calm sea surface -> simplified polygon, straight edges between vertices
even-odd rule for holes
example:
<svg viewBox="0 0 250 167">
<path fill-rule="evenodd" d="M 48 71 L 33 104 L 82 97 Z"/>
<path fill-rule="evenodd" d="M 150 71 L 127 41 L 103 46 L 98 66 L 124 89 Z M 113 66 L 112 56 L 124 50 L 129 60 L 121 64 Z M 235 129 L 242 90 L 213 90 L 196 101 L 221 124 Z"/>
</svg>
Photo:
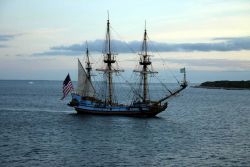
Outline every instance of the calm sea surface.
<svg viewBox="0 0 250 167">
<path fill-rule="evenodd" d="M 138 118 L 115 116 L 86 116 L 77 115 L 73 109 L 66 106 L 69 98 L 63 101 L 59 100 L 61 96 L 61 82 L 55 81 L 33 81 L 33 84 L 28 81 L 0 81 L 0 167 L 11 166 L 42 166 L 46 167 L 51 166 L 250 166 L 250 90 L 220 90 L 193 88 L 189 87 L 180 95 L 170 100 L 168 109 L 154 118 Z M 127 89 L 125 84 L 121 84 L 119 90 Z M 154 90 L 157 93 L 157 84 Z"/>
</svg>

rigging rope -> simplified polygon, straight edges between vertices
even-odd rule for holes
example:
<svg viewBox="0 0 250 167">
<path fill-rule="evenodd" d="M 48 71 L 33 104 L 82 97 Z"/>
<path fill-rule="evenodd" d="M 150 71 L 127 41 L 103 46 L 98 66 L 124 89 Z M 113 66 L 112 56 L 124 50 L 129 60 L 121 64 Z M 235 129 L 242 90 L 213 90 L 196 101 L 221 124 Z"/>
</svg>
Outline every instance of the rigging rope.
<svg viewBox="0 0 250 167">
<path fill-rule="evenodd" d="M 163 60 L 163 66 L 165 69 L 165 65 L 170 72 L 173 77 L 177 82 L 179 85 L 181 84 L 177 78 L 172 71 L 165 62 L 166 62 L 166 60 L 162 58 L 162 57 L 159 53 L 159 52 L 153 44 L 152 40 L 147 36 L 147 38 L 150 40 L 148 41 L 152 43 L 151 47 L 152 45 L 152 47 L 160 58 L 161 60 L 162 62 Z"/>
<path fill-rule="evenodd" d="M 122 42 L 124 42 L 129 50 L 132 52 L 130 53 L 138 53 L 131 47 L 130 47 L 126 41 L 127 40 L 123 40 L 125 39 L 116 31 L 115 30 L 111 25 L 110 27 L 113 31 L 114 32 L 115 32 L 117 36 L 121 39 L 122 39 Z"/>
<path fill-rule="evenodd" d="M 179 80 L 177 78 L 175 74 L 174 76 L 174 74 L 167 64 L 165 59 L 163 59 L 163 58 L 159 53 L 158 49 L 153 45 L 151 45 L 153 49 L 154 49 L 156 53 L 160 58 L 163 63 L 163 68 L 167 71 L 169 71 L 172 76 L 176 81 L 179 85 L 181 84 Z M 124 41 L 126 45 L 130 50 L 132 53 L 136 53 L 137 52 L 126 43 L 128 42 L 125 42 L 124 38 L 116 31 L 115 30 L 112 26 L 109 27 L 115 32 L 117 36 L 123 40 L 121 41 Z M 150 43 L 151 42 L 152 44 L 152 41 L 148 36 L 147 34 L 147 37 Z M 163 84 L 162 81 L 161 83 Z"/>
<path fill-rule="evenodd" d="M 153 48 L 156 53 L 160 58 L 160 59 L 163 63 L 163 66 L 164 70 L 168 71 L 180 86 L 181 84 L 177 78 L 167 64 L 165 59 L 160 55 L 158 50 L 153 44 L 153 43 L 147 35 L 148 41 L 152 43 L 151 47 Z M 120 73 L 120 76 L 129 86 L 134 94 L 138 96 L 136 97 L 142 98 L 141 93 L 140 95 L 139 91 L 141 88 L 142 84 L 140 83 L 135 83 L 139 85 L 139 89 L 137 90 L 133 87 L 129 81 L 127 81 Z M 120 34 L 116 31 L 115 30 L 111 25 L 110 27 L 115 34 L 124 42 L 126 47 L 133 53 L 137 53 L 136 52 L 132 47 L 131 48 L 128 44 Z M 163 87 L 164 88 L 171 94 L 173 93 L 167 88 L 166 82 L 165 84 L 155 75 L 157 79 Z M 118 60 L 116 63 L 116 64 L 119 69 L 118 61 L 120 62 L 122 62 Z M 153 71 L 153 67 L 151 63 L 151 68 Z M 138 68 L 138 64 L 136 64 L 137 69 Z M 130 75 L 133 76 L 133 75 L 134 74 Z M 148 95 L 149 97 L 149 92 Z M 132 78 L 131 76 L 130 78 Z M 151 78 L 150 79 L 151 81 Z"/>
<path fill-rule="evenodd" d="M 139 90 L 137 90 L 132 86 L 130 82 L 125 79 L 121 74 L 120 76 L 130 87 L 134 94 L 138 95 L 138 97 L 142 98 L 142 97 L 138 91 Z"/>
<path fill-rule="evenodd" d="M 157 76 L 155 76 L 163 87 L 171 94 L 173 93 L 167 88 L 166 84 L 165 84 L 162 82 L 161 81 Z"/>
</svg>

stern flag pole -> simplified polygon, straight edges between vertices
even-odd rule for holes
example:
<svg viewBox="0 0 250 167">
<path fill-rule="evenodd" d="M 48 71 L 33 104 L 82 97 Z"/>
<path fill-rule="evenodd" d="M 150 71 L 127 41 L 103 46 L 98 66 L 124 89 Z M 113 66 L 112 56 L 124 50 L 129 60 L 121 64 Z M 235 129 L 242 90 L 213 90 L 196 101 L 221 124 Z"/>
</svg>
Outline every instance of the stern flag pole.
<svg viewBox="0 0 250 167">
<path fill-rule="evenodd" d="M 69 73 L 68 74 L 65 79 L 63 83 L 63 97 L 60 99 L 63 100 L 68 94 L 68 93 L 74 90 L 73 86 Z"/>
</svg>

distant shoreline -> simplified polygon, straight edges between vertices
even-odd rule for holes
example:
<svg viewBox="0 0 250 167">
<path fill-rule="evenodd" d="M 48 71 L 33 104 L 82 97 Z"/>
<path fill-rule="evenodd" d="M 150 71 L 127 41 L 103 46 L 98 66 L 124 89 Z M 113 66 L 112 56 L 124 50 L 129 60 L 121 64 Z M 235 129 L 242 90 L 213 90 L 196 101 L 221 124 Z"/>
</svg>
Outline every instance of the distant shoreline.
<svg viewBox="0 0 250 167">
<path fill-rule="evenodd" d="M 198 86 L 200 85 L 196 86 L 190 86 L 194 88 L 198 88 L 211 89 L 218 89 L 231 90 L 250 90 L 250 88 L 234 88 L 220 87 L 210 87 L 206 86 L 208 87 L 204 86 Z"/>
<path fill-rule="evenodd" d="M 200 85 L 194 86 L 192 87 L 199 88 L 214 89 L 218 89 L 235 90 L 250 90 L 250 80 L 248 81 L 209 81 L 201 83 Z"/>
</svg>

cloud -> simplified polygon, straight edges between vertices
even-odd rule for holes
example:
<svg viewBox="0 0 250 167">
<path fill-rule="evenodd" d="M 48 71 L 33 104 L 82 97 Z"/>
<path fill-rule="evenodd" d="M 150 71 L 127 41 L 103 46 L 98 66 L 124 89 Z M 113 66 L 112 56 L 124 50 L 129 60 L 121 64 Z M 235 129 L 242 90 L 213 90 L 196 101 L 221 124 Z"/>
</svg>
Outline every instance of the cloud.
<svg viewBox="0 0 250 167">
<path fill-rule="evenodd" d="M 213 51 L 233 51 L 246 50 L 250 50 L 250 35 L 245 37 L 236 37 L 220 38 L 216 38 L 212 39 L 212 42 L 208 43 L 179 43 L 175 44 L 167 43 L 162 43 L 153 41 L 149 41 L 148 46 L 149 44 L 149 50 L 161 52 L 172 52 L 187 51 L 185 52 L 200 51 L 206 52 Z M 63 46 L 57 46 L 51 47 L 49 51 L 39 53 L 35 53 L 32 55 L 77 55 L 81 54 L 85 51 L 86 45 L 84 44 L 73 44 L 68 46 L 61 45 Z M 142 41 L 134 41 L 126 42 L 118 40 L 112 40 L 112 50 L 119 53 L 123 52 L 139 52 L 141 47 Z M 105 40 L 95 40 L 88 43 L 89 50 L 92 52 L 102 52 L 105 45 Z"/>
<path fill-rule="evenodd" d="M 0 34 L 0 42 L 6 42 L 12 40 L 18 36 L 22 35 L 20 34 L 11 34 L 13 35 Z M 0 44 L 0 48 L 4 48 L 8 47 L 8 45 Z"/>
<path fill-rule="evenodd" d="M 85 52 L 86 44 L 74 44 L 67 46 L 61 45 L 63 46 L 57 46 L 51 47 L 49 51 L 47 51 L 39 53 L 35 53 L 32 55 L 72 55 L 72 56 L 81 54 Z M 131 44 L 122 41 L 116 40 L 112 40 L 112 47 L 111 49 L 115 52 L 134 52 L 133 49 L 129 48 L 134 46 L 134 43 L 132 46 L 128 46 Z M 88 42 L 88 47 L 91 53 L 92 52 L 104 52 L 103 47 L 104 49 L 105 43 L 105 41 L 103 40 L 96 40 Z M 136 44 L 135 46 L 137 46 Z M 139 45 L 139 42 L 138 43 Z"/>
<path fill-rule="evenodd" d="M 1 45 L 0 43 L 0 48 L 6 48 L 8 46 L 6 45 Z"/>
<path fill-rule="evenodd" d="M 13 35 L 0 34 L 0 41 L 8 41 L 14 39 L 16 37 L 22 35 L 20 34 L 11 34 Z"/>
<path fill-rule="evenodd" d="M 6 35 L 0 34 L 0 41 L 8 41 L 14 38 L 16 36 L 12 35 Z"/>
<path fill-rule="evenodd" d="M 217 69 L 225 70 L 238 71 L 248 71 L 250 70 L 249 63 L 250 65 L 250 60 L 237 60 L 219 59 L 168 59 L 167 62 L 172 63 L 182 64 L 182 66 L 193 67 L 199 67 L 200 70 L 203 67 L 209 67 Z"/>
<path fill-rule="evenodd" d="M 206 51 L 204 52 L 213 51 L 233 51 L 246 50 L 250 50 L 250 36 L 246 36 L 248 37 L 242 37 L 220 38 L 216 38 L 212 39 L 212 42 L 208 43 L 188 43 L 174 44 L 156 43 L 156 47 L 159 47 L 158 51 Z"/>
</svg>

